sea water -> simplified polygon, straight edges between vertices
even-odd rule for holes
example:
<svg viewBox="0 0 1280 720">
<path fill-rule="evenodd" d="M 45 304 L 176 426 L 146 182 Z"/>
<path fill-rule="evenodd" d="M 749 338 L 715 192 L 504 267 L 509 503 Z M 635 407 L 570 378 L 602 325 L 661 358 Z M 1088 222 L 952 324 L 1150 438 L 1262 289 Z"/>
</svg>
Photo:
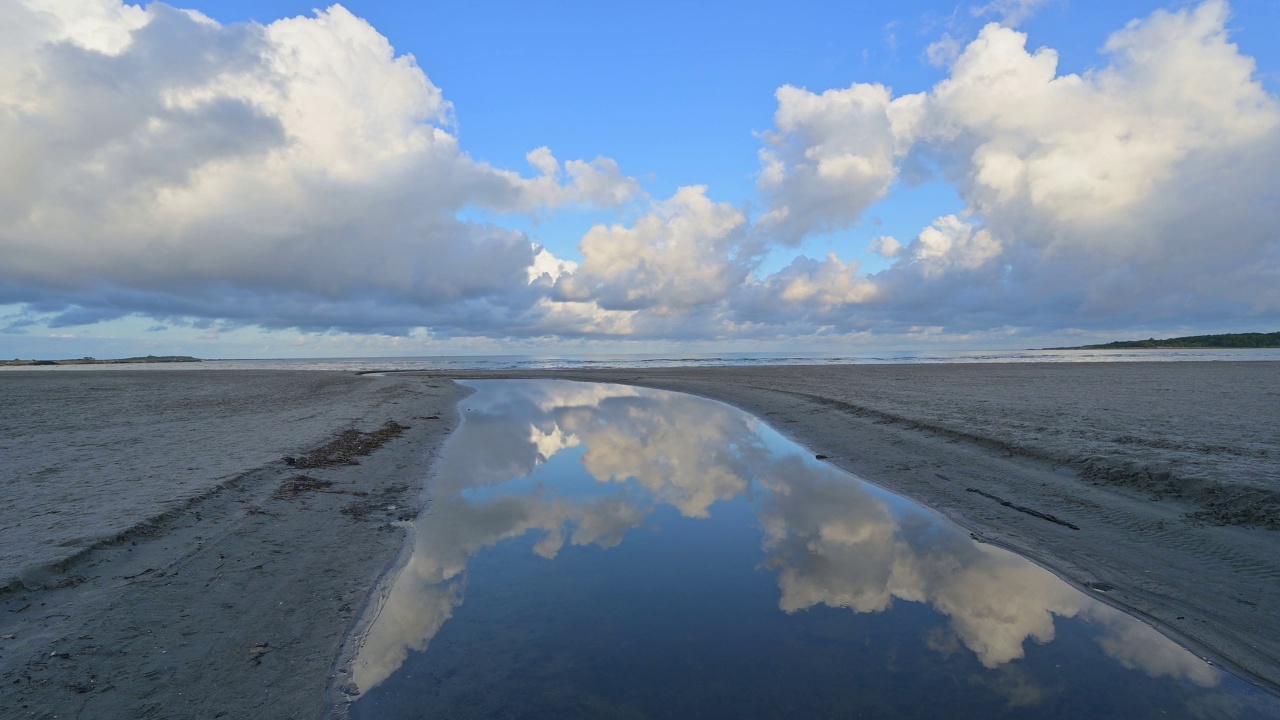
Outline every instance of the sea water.
<svg viewBox="0 0 1280 720">
<path fill-rule="evenodd" d="M 109 370 L 141 372 L 151 371 L 236 370 L 319 370 L 365 372 L 371 371 L 444 370 L 632 369 L 662 367 L 688 367 L 796 365 L 1028 363 L 1260 361 L 1280 361 L 1280 348 L 1253 349 L 1158 349 L 1090 350 L 891 351 L 836 353 L 660 353 L 583 356 L 519 355 L 249 359 L 218 359 L 192 363 L 145 363 L 104 365 L 10 366 L 0 367 L 0 372 L 22 372 L 41 371 L 74 372 Z"/>
</svg>

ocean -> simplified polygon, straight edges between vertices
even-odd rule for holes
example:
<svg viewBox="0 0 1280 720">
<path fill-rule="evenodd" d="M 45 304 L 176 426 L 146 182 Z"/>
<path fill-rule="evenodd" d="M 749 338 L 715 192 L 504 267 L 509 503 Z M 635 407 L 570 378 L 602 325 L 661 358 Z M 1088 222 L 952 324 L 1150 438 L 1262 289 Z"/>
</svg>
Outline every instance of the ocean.
<svg viewBox="0 0 1280 720">
<path fill-rule="evenodd" d="M 382 370 L 517 370 L 611 368 L 789 365 L 1028 363 L 1241 361 L 1280 361 L 1280 349 L 1133 349 L 1129 350 L 1017 350 L 899 351 L 838 354 L 796 353 L 630 354 L 588 356 L 520 355 L 255 359 L 219 359 L 193 363 L 179 363 L 0 367 L 0 371 L 19 372 L 37 370 L 78 371 L 110 369 L 136 371 L 178 370 L 317 370 L 362 372 Z"/>
</svg>

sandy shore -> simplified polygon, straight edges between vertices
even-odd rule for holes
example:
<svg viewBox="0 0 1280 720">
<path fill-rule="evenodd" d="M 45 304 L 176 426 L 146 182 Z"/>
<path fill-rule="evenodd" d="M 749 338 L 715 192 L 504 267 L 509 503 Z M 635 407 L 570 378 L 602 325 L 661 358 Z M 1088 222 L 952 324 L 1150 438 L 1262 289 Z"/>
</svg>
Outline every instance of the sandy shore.
<svg viewBox="0 0 1280 720">
<path fill-rule="evenodd" d="M 97 416 L 112 403 L 88 399 L 61 423 L 81 444 L 60 454 L 92 462 L 76 483 L 66 485 L 65 501 L 92 492 L 97 474 L 135 480 L 145 489 L 141 497 L 111 505 L 120 516 L 105 525 L 94 510 L 81 513 L 81 522 L 120 532 L 92 543 L 80 534 L 69 546 L 42 550 L 0 594 L 0 680 L 4 686 L 3 717 L 62 718 L 315 718 L 324 712 L 325 690 L 342 643 L 378 578 L 387 571 L 403 546 L 404 532 L 389 523 L 416 516 L 420 488 L 433 458 L 456 423 L 456 403 L 467 392 L 452 383 L 410 378 L 371 378 L 323 372 L 104 372 L 6 375 L 0 389 L 7 404 L 40 383 L 65 393 L 68 387 L 112 387 L 138 398 L 139 415 Z M 144 453 L 108 432 L 109 442 L 99 438 L 100 424 L 134 426 Z M 54 458 L 45 462 L 40 479 L 74 476 L 77 466 Z M 202 433 L 188 434 L 187 415 L 201 416 Z M 174 475 L 168 495 L 153 496 L 167 472 Z M 389 420 L 408 427 L 398 433 L 376 434 Z M 57 432 L 57 418 L 47 418 L 44 432 Z M 340 443 L 329 445 L 339 432 L 352 429 Z M 68 558 L 49 563 L 56 551 Z"/>
<path fill-rule="evenodd" d="M 196 383 L 191 373 L 149 373 L 154 407 L 185 403 L 193 388 L 242 401 L 205 404 L 204 439 L 177 420 L 146 425 L 147 444 L 105 459 L 162 479 L 167 472 L 184 476 L 183 495 L 131 509 L 148 520 L 122 519 L 127 528 L 111 538 L 63 548 L 66 560 L 26 567 L 0 596 L 0 671 L 8 712 L 15 717 L 316 717 L 325 714 L 326 687 L 344 684 L 339 657 L 362 607 L 403 548 L 404 534 L 392 522 L 415 515 L 419 488 L 457 419 L 456 404 L 466 391 L 448 381 L 456 372 L 365 377 L 315 372 L 223 372 Z M 541 376 L 637 384 L 698 394 L 739 406 L 843 468 L 931 506 L 987 541 L 1009 547 L 1264 685 L 1280 688 L 1280 535 L 1276 501 L 1280 472 L 1280 363 L 1143 363 L 1089 364 L 712 368 L 472 374 L 468 377 Z M 298 468 L 344 428 L 373 433 L 390 420 L 410 427 L 353 464 Z M 105 371 L 78 374 L 96 381 L 136 382 Z M 2 379 L 0 389 L 7 400 L 27 380 Z M 225 430 L 240 448 L 229 460 Z M 166 459 L 177 447 L 183 454 L 181 468 Z"/>
<path fill-rule="evenodd" d="M 1261 685 L 1280 691 L 1280 396 L 1280 362 L 1171 362 L 680 368 L 473 374 L 469 377 L 541 376 L 633 384 L 692 393 L 741 407 L 842 468 L 939 511 L 981 539 L 1014 550 L 1103 599 L 1146 619 L 1162 632 Z M 1046 520 L 1026 510 L 1053 516 L 1080 529 Z"/>
</svg>

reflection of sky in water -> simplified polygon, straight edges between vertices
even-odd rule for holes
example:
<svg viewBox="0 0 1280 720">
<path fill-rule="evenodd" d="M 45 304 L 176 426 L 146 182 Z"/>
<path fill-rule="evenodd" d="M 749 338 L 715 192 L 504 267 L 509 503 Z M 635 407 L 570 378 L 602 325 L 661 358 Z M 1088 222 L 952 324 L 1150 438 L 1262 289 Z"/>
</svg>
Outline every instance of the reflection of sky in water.
<svg viewBox="0 0 1280 720">
<path fill-rule="evenodd" d="M 962 717 L 1143 717 L 1147 716 L 1264 717 L 1280 712 L 1274 701 L 1212 667 L 1143 624 L 1071 588 L 1041 568 L 1005 551 L 981 544 L 917 506 L 820 462 L 755 419 L 731 407 L 686 395 L 619 386 L 548 381 L 481 381 L 462 405 L 464 422 L 450 441 L 429 489 L 432 510 L 417 521 L 414 553 L 390 592 L 356 661 L 353 680 L 365 694 L 351 707 L 354 717 L 568 717 L 912 715 Z"/>
</svg>

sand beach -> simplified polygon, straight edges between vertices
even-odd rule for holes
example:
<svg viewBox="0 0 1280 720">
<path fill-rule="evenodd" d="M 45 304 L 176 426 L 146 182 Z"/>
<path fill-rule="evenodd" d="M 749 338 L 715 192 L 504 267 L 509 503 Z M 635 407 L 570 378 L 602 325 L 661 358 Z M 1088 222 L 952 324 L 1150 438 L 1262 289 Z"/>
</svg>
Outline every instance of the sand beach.
<svg viewBox="0 0 1280 720">
<path fill-rule="evenodd" d="M 741 407 L 841 468 L 932 507 L 982 540 L 1014 550 L 1217 662 L 1274 691 L 1280 681 L 1280 362 L 777 366 L 471 373 L 415 372 L 369 376 L 311 371 L 14 372 L 0 375 L 0 398 L 7 410 L 0 442 L 6 457 L 20 458 L 3 471 L 0 558 L 0 676 L 13 717 L 320 717 L 346 680 L 344 663 L 360 640 L 362 611 L 405 549 L 401 521 L 417 514 L 433 460 L 458 420 L 458 402 L 468 392 L 450 380 L 465 377 L 546 377 L 635 384 L 696 394 Z"/>
<path fill-rule="evenodd" d="M 410 378 L 357 377 L 347 372 L 146 371 L 16 372 L 0 375 L 0 400 L 6 408 L 3 437 L 5 458 L 21 458 L 3 470 L 3 587 L 0 596 L 0 679 L 5 685 L 5 717 L 308 718 L 320 716 L 338 649 L 377 580 L 391 567 L 404 542 L 403 533 L 391 524 L 417 515 L 419 490 L 435 454 L 455 424 L 455 405 L 466 392 L 452 383 Z M 41 408 L 44 403 L 66 403 L 54 413 Z M 390 421 L 403 430 L 380 434 Z"/>
</svg>

